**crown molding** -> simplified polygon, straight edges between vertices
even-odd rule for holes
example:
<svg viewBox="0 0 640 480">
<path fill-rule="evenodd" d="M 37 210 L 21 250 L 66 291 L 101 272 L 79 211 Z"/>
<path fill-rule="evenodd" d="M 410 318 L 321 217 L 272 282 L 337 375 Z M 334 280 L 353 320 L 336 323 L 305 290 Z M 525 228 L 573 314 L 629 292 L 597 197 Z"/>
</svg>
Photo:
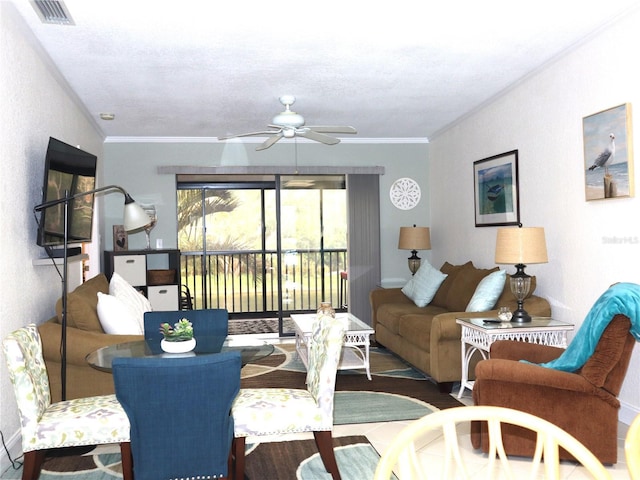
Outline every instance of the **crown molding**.
<svg viewBox="0 0 640 480">
<path fill-rule="evenodd" d="M 268 137 L 245 137 L 241 139 L 233 139 L 221 141 L 214 137 L 145 137 L 123 136 L 107 136 L 104 143 L 218 143 L 222 144 L 234 142 L 232 143 L 256 144 L 261 143 Z M 429 144 L 429 139 L 425 137 L 411 137 L 409 138 L 341 138 L 341 143 L 350 144 Z M 317 144 L 318 142 L 300 138 L 297 142 L 302 143 Z"/>
</svg>

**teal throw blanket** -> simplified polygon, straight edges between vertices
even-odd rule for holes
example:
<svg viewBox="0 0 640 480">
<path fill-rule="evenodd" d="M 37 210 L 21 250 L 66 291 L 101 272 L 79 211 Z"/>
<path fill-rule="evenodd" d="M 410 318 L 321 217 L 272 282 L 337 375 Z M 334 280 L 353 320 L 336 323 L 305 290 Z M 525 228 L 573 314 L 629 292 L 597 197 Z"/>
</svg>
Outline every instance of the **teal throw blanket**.
<svg viewBox="0 0 640 480">
<path fill-rule="evenodd" d="M 539 365 L 548 368 L 569 372 L 573 372 L 581 368 L 592 355 L 603 332 L 615 315 L 620 314 L 627 316 L 631 322 L 630 331 L 636 340 L 640 341 L 640 285 L 629 283 L 619 283 L 610 287 L 596 302 L 591 309 L 573 340 L 561 356 L 554 360 Z"/>
</svg>

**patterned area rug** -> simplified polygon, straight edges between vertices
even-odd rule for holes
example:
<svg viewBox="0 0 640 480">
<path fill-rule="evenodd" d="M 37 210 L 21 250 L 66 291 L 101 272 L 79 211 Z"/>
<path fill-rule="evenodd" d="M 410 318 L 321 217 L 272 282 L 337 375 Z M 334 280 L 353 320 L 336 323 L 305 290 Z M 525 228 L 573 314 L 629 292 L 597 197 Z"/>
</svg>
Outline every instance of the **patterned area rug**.
<svg viewBox="0 0 640 480">
<path fill-rule="evenodd" d="M 340 371 L 337 376 L 334 420 L 335 424 L 347 424 L 416 419 L 433 411 L 463 405 L 450 395 L 440 393 L 436 385 L 403 361 L 381 348 L 371 348 L 372 381 L 368 380 L 363 370 Z M 318 455 L 314 441 L 303 441 L 263 443 L 248 446 L 246 477 L 251 480 L 290 479 L 312 480 L 329 478 Z M 98 448 L 95 453 L 82 456 L 59 457 L 48 459 L 40 480 L 114 480 L 122 477 L 118 446 L 104 446 Z M 242 388 L 261 387 L 276 387 L 305 388 L 306 370 L 295 354 L 295 344 L 277 345 L 275 353 L 255 364 L 243 367 L 241 384 Z M 342 437 L 334 439 L 337 460 L 344 480 L 358 480 L 372 478 L 379 456 L 365 437 Z M 0 478 L 14 480 L 21 478 L 21 470 L 8 469 Z"/>
<path fill-rule="evenodd" d="M 246 480 L 320 480 L 330 479 L 330 475 L 325 470 L 313 440 L 265 443 L 248 445 L 245 476 Z M 119 454 L 116 446 L 99 448 L 85 455 L 49 458 L 45 463 L 39 480 L 115 480 L 123 478 Z M 372 478 L 380 456 L 364 436 L 334 437 L 334 449 L 339 469 L 343 480 L 360 480 Z M 8 470 L 0 479 L 20 480 L 21 470 Z"/>
<path fill-rule="evenodd" d="M 456 407 L 463 405 L 451 395 L 441 393 L 436 385 L 415 369 L 385 349 L 373 347 L 370 354 L 372 380 L 368 380 L 364 370 L 349 370 L 339 371 L 336 381 L 336 399 L 334 420 L 335 424 L 354 423 L 369 423 L 373 422 L 416 419 L 434 410 Z M 304 366 L 297 357 L 294 344 L 278 345 L 274 354 L 255 364 L 244 366 L 242 373 L 241 387 L 246 388 L 272 387 L 305 388 L 306 371 Z"/>
</svg>

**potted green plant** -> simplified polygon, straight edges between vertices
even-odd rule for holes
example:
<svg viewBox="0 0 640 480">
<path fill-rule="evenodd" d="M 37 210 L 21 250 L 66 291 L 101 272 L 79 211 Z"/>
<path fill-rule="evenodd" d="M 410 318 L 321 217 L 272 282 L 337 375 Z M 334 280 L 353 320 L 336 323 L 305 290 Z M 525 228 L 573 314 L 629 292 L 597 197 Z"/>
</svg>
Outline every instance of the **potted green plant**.
<svg viewBox="0 0 640 480">
<path fill-rule="evenodd" d="M 181 319 L 172 326 L 168 323 L 162 323 L 160 326 L 160 331 L 163 336 L 161 343 L 162 350 L 168 353 L 183 353 L 188 352 L 194 349 L 196 345 L 196 341 L 194 335 L 192 323 L 187 318 Z"/>
</svg>

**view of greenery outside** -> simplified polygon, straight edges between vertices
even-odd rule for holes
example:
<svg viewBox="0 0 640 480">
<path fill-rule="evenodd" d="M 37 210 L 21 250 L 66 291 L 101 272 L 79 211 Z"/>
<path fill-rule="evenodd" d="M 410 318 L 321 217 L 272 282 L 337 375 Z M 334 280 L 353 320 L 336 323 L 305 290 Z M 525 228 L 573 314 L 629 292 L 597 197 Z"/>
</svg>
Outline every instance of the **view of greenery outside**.
<svg viewBox="0 0 640 480">
<path fill-rule="evenodd" d="M 194 299 L 195 308 L 227 308 L 230 313 L 254 312 L 273 316 L 278 309 L 278 269 L 276 195 L 275 189 L 198 189 L 178 190 L 178 246 L 182 254 L 181 284 L 187 285 Z M 329 300 L 337 307 L 340 287 L 339 272 L 346 269 L 347 222 L 346 215 L 346 191 L 342 189 L 282 189 L 281 194 L 281 251 L 283 310 L 294 311 L 315 310 L 320 301 Z M 203 279 L 203 265 L 209 274 Z"/>
</svg>

